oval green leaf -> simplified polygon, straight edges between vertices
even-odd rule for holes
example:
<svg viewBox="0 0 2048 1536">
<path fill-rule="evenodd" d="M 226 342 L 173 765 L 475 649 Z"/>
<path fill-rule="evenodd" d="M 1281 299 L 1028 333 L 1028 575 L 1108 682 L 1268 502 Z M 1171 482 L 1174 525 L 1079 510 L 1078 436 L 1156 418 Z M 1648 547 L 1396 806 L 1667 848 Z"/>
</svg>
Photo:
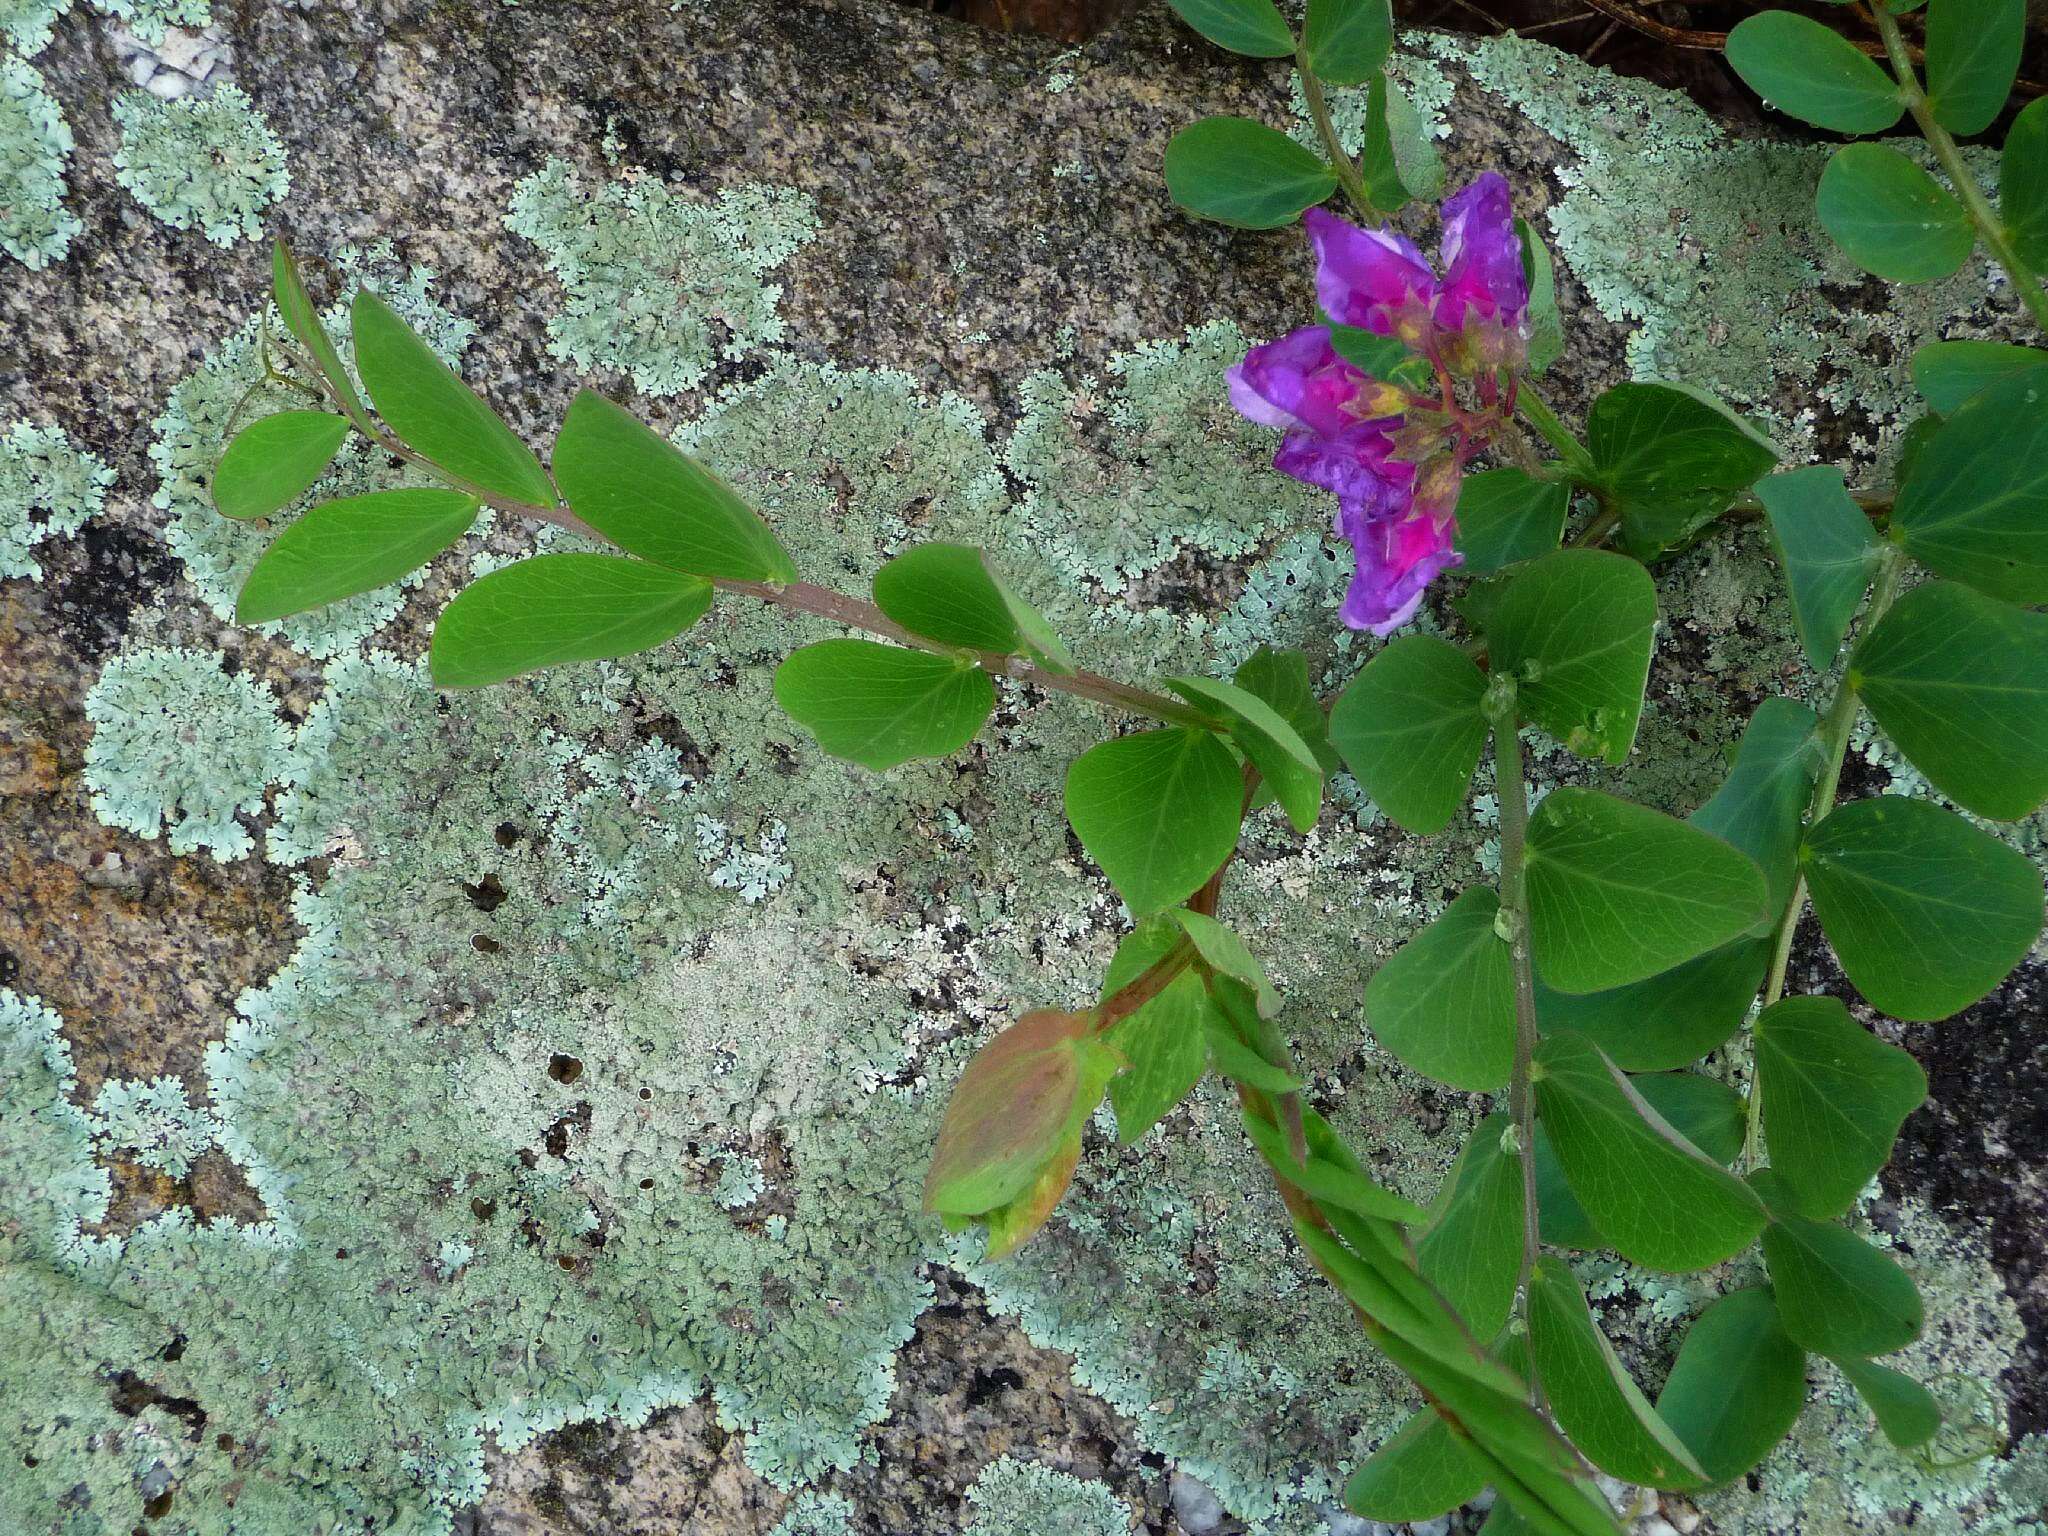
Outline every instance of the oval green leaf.
<svg viewBox="0 0 2048 1536">
<path fill-rule="evenodd" d="M 303 283 L 296 260 L 280 238 L 272 243 L 273 299 L 287 329 L 309 352 L 314 364 L 349 415 L 361 421 L 365 414 L 358 392 Z"/>
<path fill-rule="evenodd" d="M 1350 87 L 1364 82 L 1383 67 L 1392 44 L 1392 16 L 1388 0 L 1308 0 L 1303 38 L 1309 69 L 1326 84 Z"/>
<path fill-rule="evenodd" d="M 1918 348 L 1912 355 L 1910 367 L 1915 387 L 1937 413 L 1949 415 L 1981 390 L 2019 372 L 2048 365 L 2048 351 L 2033 347 L 1985 340 L 1934 341 Z"/>
<path fill-rule="evenodd" d="M 1651 653 L 1656 613 L 1655 587 L 1640 563 L 1617 554 L 1592 550 L 1560 550 L 1534 561 L 1511 580 L 1492 610 L 1487 627 L 1495 673 L 1515 679 L 1519 712 L 1577 754 L 1616 764 L 1626 759 L 1637 730 Z"/>
<path fill-rule="evenodd" d="M 1195 891 L 1229 856 L 1237 840 L 1243 780 L 1228 747 L 1206 730 L 1176 728 L 1135 733 L 1102 743 L 1079 757 L 1067 772 L 1065 811 L 1086 852 L 1101 866 L 1135 916 L 1142 916 L 1177 903 Z"/>
<path fill-rule="evenodd" d="M 1165 177 L 1173 202 L 1199 216 L 1244 229 L 1268 229 L 1290 224 L 1307 208 L 1328 198 L 1338 185 L 1335 171 L 1308 149 L 1270 127 L 1241 118 L 1212 115 L 1180 131 L 1169 143 L 1165 157 Z"/>
<path fill-rule="evenodd" d="M 1818 720 L 1810 709 L 1789 699 L 1771 698 L 1762 702 L 1746 727 L 1730 774 L 1712 798 L 1687 818 L 1690 824 L 1719 837 L 1755 860 L 1767 879 L 1767 930 L 1774 927 L 1791 894 L 1805 814 L 1826 756 L 1818 737 Z"/>
<path fill-rule="evenodd" d="M 713 588 L 702 579 L 636 560 L 590 553 L 560 553 L 533 557 L 492 572 L 461 591 L 437 619 L 430 651 L 431 676 L 439 687 L 480 687 L 548 666 L 627 655 L 659 647 L 695 623 L 709 607 Z"/>
<path fill-rule="evenodd" d="M 587 389 L 573 400 L 553 447 L 553 467 L 563 492 L 577 516 L 619 547 L 652 562 L 709 578 L 785 583 L 797 580 L 797 570 L 760 517 L 726 483 L 613 402 Z"/>
<path fill-rule="evenodd" d="M 1928 1390 L 1902 1372 L 1867 1361 L 1847 1357 L 1832 1361 L 1875 1414 L 1882 1431 L 1893 1445 L 1903 1449 L 1926 1443 L 1942 1428 L 1942 1410 Z"/>
<path fill-rule="evenodd" d="M 1512 1122 L 1503 1111 L 1483 1117 L 1470 1134 L 1446 1183 L 1447 1197 L 1435 1219 L 1416 1241 L 1418 1270 L 1455 1308 L 1476 1338 L 1491 1338 L 1505 1325 L 1512 1310 L 1520 1274 L 1523 1243 L 1522 1164 L 1505 1143 Z"/>
<path fill-rule="evenodd" d="M 1219 714 L 1229 722 L 1232 739 L 1264 777 L 1296 830 L 1305 834 L 1315 826 L 1321 806 L 1323 770 L 1312 748 L 1274 707 L 1245 688 L 1201 675 L 1168 679 L 1171 688 L 1198 708 Z"/>
<path fill-rule="evenodd" d="M 1788 1213 L 1776 1215 L 1762 1235 L 1762 1246 L 1783 1326 L 1790 1337 L 1803 1348 L 1832 1356 L 1868 1358 L 1901 1349 L 1918 1338 L 1924 1323 L 1924 1306 L 1911 1278 L 1895 1261 L 1863 1239 L 1835 1224 L 1812 1221 Z"/>
<path fill-rule="evenodd" d="M 1377 1041 L 1413 1070 L 1464 1091 L 1491 1092 L 1507 1084 L 1515 1049 L 1515 1005 L 1511 950 L 1496 928 L 1500 902 L 1491 888 L 1468 887 L 1447 909 L 1376 971 L 1364 991 L 1367 1021 Z"/>
<path fill-rule="evenodd" d="M 1784 1331 L 1770 1290 L 1759 1287 L 1736 1291 L 1715 1301 L 1693 1322 L 1657 1403 L 1658 1411 L 1714 1483 L 1726 1482 L 1752 1469 L 1783 1439 L 1797 1419 L 1806 1397 L 1805 1355 Z"/>
<path fill-rule="evenodd" d="M 1406 830 L 1425 835 L 1441 831 L 1464 801 L 1489 729 L 1480 706 L 1487 682 L 1473 661 L 1456 647 L 1437 637 L 1413 634 L 1398 637 L 1378 652 L 1338 698 L 1331 710 L 1328 735 L 1349 769 L 1375 803 Z"/>
<path fill-rule="evenodd" d="M 1187 1095 L 1203 1073 L 1206 1061 L 1205 1038 L 1212 1006 L 1201 975 L 1191 969 L 1181 972 L 1163 990 L 1110 1030 L 1107 1040 L 1124 1058 L 1129 1066 L 1109 1081 L 1108 1091 L 1122 1144 L 1132 1144 Z"/>
<path fill-rule="evenodd" d="M 1565 994 L 1537 982 L 1536 1000 L 1539 1023 L 1546 1033 L 1569 1028 L 1590 1036 L 1622 1069 L 1633 1072 L 1663 1071 L 1690 1065 L 1728 1040 L 1742 1024 L 1768 969 L 1770 945 L 1767 939 L 1747 939 L 1709 952 L 1641 982 L 1588 994 Z"/>
<path fill-rule="evenodd" d="M 453 544 L 474 522 L 479 504 L 472 495 L 441 489 L 399 489 L 334 500 L 311 508 L 283 531 L 263 554 L 244 582 L 236 607 L 237 621 L 249 625 L 279 619 L 395 582 Z"/>
<path fill-rule="evenodd" d="M 1207 39 L 1231 51 L 1255 57 L 1278 58 L 1295 52 L 1295 37 L 1272 0 L 1168 0 L 1176 14 Z"/>
<path fill-rule="evenodd" d="M 1822 226 L 1853 262 L 1881 278 L 1898 283 L 1924 283 L 1948 277 L 1961 268 L 1973 248 L 1975 237 L 1965 208 L 1927 172 L 1897 151 L 1879 144 L 1855 143 L 1838 149 L 1823 172 L 1817 194 L 1817 211 Z"/>
<path fill-rule="evenodd" d="M 2019 68 L 2026 27 L 2026 0 L 1933 0 L 1928 9 L 1925 38 L 1926 85 L 1933 117 L 1953 134 L 1970 137 L 1987 129 L 2003 109 Z"/>
<path fill-rule="evenodd" d="M 2027 604 L 2048 602 L 2048 372 L 2029 370 L 1988 386 L 1959 406 L 1916 457 L 1894 507 L 1892 528 L 1909 553 L 1933 571 L 2008 601 Z"/>
<path fill-rule="evenodd" d="M 948 756 L 972 740 L 994 707 L 994 689 L 988 675 L 966 660 L 858 639 L 833 639 L 807 646 L 787 657 L 774 676 L 777 702 L 831 754 L 880 772 L 915 758 Z"/>
<path fill-rule="evenodd" d="M 1049 670 L 1066 675 L 1075 669 L 1071 653 L 1038 612 L 1016 595 L 989 565 L 981 549 L 956 544 L 932 543 L 916 546 L 886 563 L 872 582 L 875 601 L 885 614 L 913 633 L 946 643 L 1005 654 L 1026 651 Z"/>
<path fill-rule="evenodd" d="M 355 361 L 364 386 L 379 414 L 405 444 L 456 477 L 483 491 L 517 501 L 551 507 L 556 501 L 553 485 L 532 452 L 387 304 L 368 290 L 359 290 L 350 308 Z"/>
<path fill-rule="evenodd" d="M 1878 724 L 1936 787 L 1970 811 L 1993 819 L 2018 820 L 2048 801 L 2048 615 L 2026 611 L 1949 582 L 1932 582 L 1908 592 L 1856 646 L 1849 670 Z"/>
<path fill-rule="evenodd" d="M 1476 575 L 1490 573 L 1506 566 L 1539 557 L 1557 548 L 1569 505 L 1569 487 L 1564 481 L 1540 480 L 1516 468 L 1500 468 L 1467 475 L 1461 484 L 1456 510 L 1455 548 L 1464 556 L 1464 569 Z"/>
<path fill-rule="evenodd" d="M 1538 1109 L 1569 1187 L 1600 1234 L 1623 1256 L 1653 1269 L 1684 1272 L 1711 1266 L 1748 1247 L 1765 1225 L 1765 1209 L 1752 1190 L 1678 1133 L 1586 1037 L 1564 1031 L 1541 1042 L 1536 1053 L 1535 1091 Z"/>
<path fill-rule="evenodd" d="M 1730 66 L 1767 104 L 1821 128 L 1844 134 L 1874 134 L 1892 127 L 1906 110 L 1896 82 L 1832 28 L 1810 18 L 1784 11 L 1767 11 L 1742 19 L 1727 36 L 1725 50 Z"/>
<path fill-rule="evenodd" d="M 1434 1410 L 1426 1409 L 1414 1415 L 1351 1474 L 1343 1496 L 1347 1509 L 1367 1519 L 1396 1524 L 1432 1519 L 1473 1499 L 1487 1483 L 1486 1471 Z"/>
<path fill-rule="evenodd" d="M 1846 1212 L 1889 1158 L 1901 1124 L 1927 1097 L 1926 1075 L 1909 1053 L 1880 1040 L 1856 1022 L 1838 999 L 1817 995 L 1784 999 L 1761 1013 L 1754 1030 L 1756 1072 L 1761 1086 L 1762 1125 L 1771 1168 L 1790 1211 L 1814 1220 L 1830 1220 Z"/>
<path fill-rule="evenodd" d="M 1884 796 L 1839 806 L 1807 834 L 1802 855 L 1816 913 L 1848 977 L 1875 1007 L 1898 1018 L 1920 1022 L 1946 1018 L 1986 996 L 2025 957 L 2042 926 L 2042 878 L 2026 856 L 1948 811 L 1924 801 Z"/>
<path fill-rule="evenodd" d="M 1587 442 L 1600 479 L 1619 508 L 1629 551 L 1645 559 L 1676 543 L 1720 512 L 1778 461 L 1775 447 L 1757 427 L 1705 391 L 1681 383 L 1647 381 L 1621 384 L 1600 395 L 1587 416 Z"/>
<path fill-rule="evenodd" d="M 1750 932 L 1768 916 L 1766 881 L 1754 861 L 1724 841 L 1654 810 L 1588 789 L 1564 786 L 1549 793 L 1530 820 L 1526 872 L 1534 962 L 1544 982 L 1563 993 L 1597 992 L 1647 979 Z"/>
<path fill-rule="evenodd" d="M 323 411 L 285 411 L 262 418 L 238 433 L 225 450 L 213 477 L 212 494 L 216 509 L 224 516 L 240 520 L 269 516 L 294 502 L 321 477 L 348 434 L 350 425 L 346 417 Z"/>
<path fill-rule="evenodd" d="M 1755 489 L 1768 517 L 1772 538 L 1792 596 L 1794 617 L 1809 664 L 1818 672 L 1831 667 L 1852 619 L 1875 575 L 1881 547 L 1868 518 L 1847 492 L 1839 466 L 1815 465 L 1777 473 L 1758 482 Z"/>
<path fill-rule="evenodd" d="M 2040 98 L 2028 104 L 2014 119 L 2001 153 L 1999 185 L 1999 213 L 2008 234 L 2024 260 L 2037 269 L 2048 262 L 2048 98 Z"/>
</svg>

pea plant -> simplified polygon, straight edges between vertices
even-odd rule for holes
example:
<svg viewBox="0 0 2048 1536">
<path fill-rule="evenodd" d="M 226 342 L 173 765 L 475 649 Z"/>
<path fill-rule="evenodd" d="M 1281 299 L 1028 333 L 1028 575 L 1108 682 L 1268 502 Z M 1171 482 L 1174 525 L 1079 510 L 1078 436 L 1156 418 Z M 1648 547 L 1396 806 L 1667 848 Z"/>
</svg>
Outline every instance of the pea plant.
<svg viewBox="0 0 2048 1536">
<path fill-rule="evenodd" d="M 1697 1490 L 1747 1473 L 1791 1430 L 1817 1355 L 1854 1386 L 1892 1443 L 1933 1457 L 1945 1414 L 1928 1387 L 1882 1361 L 1920 1335 L 1924 1308 L 1906 1271 L 1847 1222 L 1927 1088 L 1920 1068 L 1829 995 L 1787 995 L 1793 939 L 1809 903 L 1848 980 L 1871 1008 L 1903 1020 L 1943 1020 L 1988 996 L 2029 951 L 2043 924 L 2042 882 L 2025 857 L 1973 821 L 2024 818 L 2048 799 L 2048 354 L 1935 342 L 1912 365 L 1928 404 L 1888 487 L 1851 494 L 1838 467 L 1789 467 L 1758 428 L 1685 382 L 1626 382 L 1596 398 L 1577 433 L 1543 399 L 1536 379 L 1563 346 L 1548 259 L 1499 175 L 1481 175 L 1441 205 L 1441 268 L 1384 222 L 1427 178 L 1382 73 L 1391 29 L 1385 0 L 1310 0 L 1299 40 L 1270 0 L 1173 0 L 1185 19 L 1226 49 L 1295 59 L 1323 153 L 1237 118 L 1195 123 L 1167 153 L 1170 192 L 1193 212 L 1256 228 L 1301 223 L 1316 262 L 1317 321 L 1251 350 L 1226 381 L 1237 409 L 1280 433 L 1275 469 L 1335 496 L 1334 527 L 1357 557 L 1339 619 L 1385 638 L 1412 622 L 1431 582 L 1460 571 L 1449 632 L 1393 636 L 1327 701 L 1302 651 L 1262 650 L 1234 672 L 1133 682 L 1090 671 L 979 549 L 933 542 L 897 553 L 864 596 L 811 583 L 737 493 L 618 405 L 586 389 L 567 410 L 546 465 L 387 305 L 365 290 L 348 305 L 349 366 L 282 243 L 275 248 L 270 373 L 307 402 L 248 424 L 225 449 L 212 490 L 222 515 L 271 519 L 304 498 L 353 432 L 436 482 L 314 504 L 283 527 L 245 581 L 239 617 L 268 622 L 401 579 L 459 539 L 485 508 L 577 533 L 610 552 L 542 552 L 465 586 L 437 617 L 428 659 L 436 683 L 458 689 L 671 643 L 719 601 L 752 601 L 837 622 L 850 633 L 794 650 L 774 676 L 777 701 L 828 753 L 876 770 L 961 749 L 990 718 L 998 676 L 1093 701 L 1118 728 L 1068 767 L 1065 816 L 1132 918 L 1091 1009 L 1027 1011 L 973 1055 L 955 1087 L 930 1163 L 925 1202 L 952 1229 L 982 1228 L 992 1258 L 1027 1240 L 1063 1198 L 1105 1099 L 1120 1142 L 1140 1139 L 1210 1071 L 1229 1084 L 1305 1255 L 1349 1305 L 1365 1338 L 1415 1382 L 1425 1406 L 1353 1475 L 1346 1503 L 1379 1521 L 1426 1519 L 1495 1488 L 1489 1531 L 1600 1534 L 1616 1529 L 1589 1471 L 1664 1490 Z M 1217 908 L 1246 817 L 1269 806 L 1305 835 L 1340 769 L 1407 833 L 1439 834 L 1460 814 L 1489 749 L 1499 805 L 1499 878 L 1463 892 L 1370 979 L 1361 1021 L 1409 1069 L 1493 1102 L 1427 1208 L 1384 1188 L 1310 1101 L 1283 1034 L 1284 999 Z M 1524 736 L 1544 737 L 1598 770 L 1635 749 L 1659 607 L 1648 565 L 1737 518 L 1766 518 L 1820 710 L 1786 696 L 1759 703 L 1719 790 L 1685 820 L 1578 783 L 1531 796 Z M 1762 1248 L 1690 1326 L 1654 1403 L 1620 1362 L 1565 1255 L 1604 1251 L 1664 1273 L 1714 1269 Z M 1864 710 L 1940 796 L 1837 800 L 1844 758 Z M 1330 125 L 1324 83 L 1367 84 L 1367 150 L 1353 160 Z M 1320 206 L 1341 190 L 1365 224 Z"/>
</svg>

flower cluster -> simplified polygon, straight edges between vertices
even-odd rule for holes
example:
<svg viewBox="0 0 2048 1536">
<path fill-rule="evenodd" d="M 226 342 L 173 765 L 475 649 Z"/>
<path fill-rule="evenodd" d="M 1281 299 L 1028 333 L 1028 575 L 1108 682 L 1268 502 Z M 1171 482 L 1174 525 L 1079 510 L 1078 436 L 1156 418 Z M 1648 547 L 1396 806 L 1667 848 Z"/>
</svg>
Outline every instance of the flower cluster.
<svg viewBox="0 0 2048 1536">
<path fill-rule="evenodd" d="M 1411 241 L 1390 228 L 1361 229 L 1320 208 L 1309 209 L 1303 222 L 1316 255 L 1318 304 L 1332 323 L 1396 339 L 1435 372 L 1441 394 L 1424 400 L 1397 383 L 1377 379 L 1339 353 L 1329 325 L 1306 326 L 1252 350 L 1229 374 L 1231 402 L 1246 418 L 1285 432 L 1274 467 L 1339 497 L 1335 529 L 1355 547 L 1357 567 L 1339 615 L 1348 626 L 1385 635 L 1412 616 L 1430 579 L 1461 559 L 1453 548 L 1454 510 L 1463 468 L 1512 403 L 1501 399 L 1498 376 L 1516 369 L 1525 357 L 1528 286 L 1506 182 L 1489 171 L 1442 204 L 1441 278 Z M 1477 379 L 1482 410 L 1468 412 L 1456 400 L 1453 380 Z"/>
</svg>

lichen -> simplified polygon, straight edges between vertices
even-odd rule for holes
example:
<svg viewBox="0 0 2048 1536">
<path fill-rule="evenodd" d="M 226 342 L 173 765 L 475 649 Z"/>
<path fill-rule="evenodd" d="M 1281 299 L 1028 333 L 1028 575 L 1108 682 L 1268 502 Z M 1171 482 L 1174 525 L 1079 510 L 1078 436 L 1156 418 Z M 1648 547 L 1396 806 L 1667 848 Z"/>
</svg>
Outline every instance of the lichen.
<svg viewBox="0 0 2048 1536">
<path fill-rule="evenodd" d="M 273 693 L 260 681 L 224 670 L 217 656 L 178 648 L 142 649 L 114 659 L 86 696 L 84 712 L 94 731 L 85 753 L 85 776 L 96 815 L 105 823 L 153 839 L 168 825 L 168 845 L 175 854 L 205 848 L 224 860 L 240 859 L 254 849 L 253 839 L 239 818 L 259 809 L 266 788 L 278 774 L 288 739 Z"/>
<path fill-rule="evenodd" d="M 111 1079 L 104 1083 L 92 1104 L 96 1136 L 105 1151 L 123 1150 L 132 1153 L 136 1162 L 159 1169 L 175 1179 L 188 1174 L 195 1159 L 214 1145 L 216 1130 L 210 1113 L 191 1104 L 182 1081 L 167 1076 L 151 1080 Z"/>
<path fill-rule="evenodd" d="M 839 1494 L 807 1492 L 795 1495 L 786 1507 L 781 1518 L 767 1536 L 854 1536 L 853 1505 Z"/>
<path fill-rule="evenodd" d="M 72 0 L 0 0 L 0 39 L 4 39 L 4 46 L 25 58 L 34 56 L 49 42 L 56 19 L 68 10 Z"/>
<path fill-rule="evenodd" d="M 811 201 L 799 193 L 757 185 L 728 189 L 707 202 L 685 197 L 642 175 L 589 190 L 564 161 L 554 160 L 516 186 L 506 219 L 507 228 L 535 242 L 566 291 L 566 303 L 548 325 L 550 352 L 581 367 L 626 373 L 645 394 L 672 394 L 696 387 L 719 358 L 732 358 L 782 338 L 781 287 L 764 279 L 812 237 L 817 227 Z"/>
<path fill-rule="evenodd" d="M 14 423 L 0 438 L 0 577 L 41 578 L 42 569 L 31 553 L 43 541 L 72 534 L 103 509 L 114 474 L 95 454 L 74 447 L 62 428 L 36 426 L 25 421 Z"/>
<path fill-rule="evenodd" d="M 209 95 L 165 101 L 143 92 L 130 92 L 117 99 L 112 110 L 122 138 L 114 157 L 117 180 L 150 212 L 174 229 L 198 228 L 214 245 L 226 246 L 261 234 L 261 213 L 290 189 L 283 145 L 239 86 L 227 83 Z"/>
<path fill-rule="evenodd" d="M 123 22 L 144 43 L 154 45 L 161 42 L 172 27 L 198 31 L 208 26 L 212 19 L 209 0 L 92 0 L 93 7 L 102 14 Z"/>
<path fill-rule="evenodd" d="M 967 1493 L 973 1514 L 962 1536 L 1040 1536 L 1057 1531 L 1062 1536 L 1124 1536 L 1129 1527 L 1129 1513 L 1107 1487 L 1036 1463 L 1005 1456 L 987 1465 Z"/>
<path fill-rule="evenodd" d="M 74 143 L 71 130 L 37 72 L 22 58 L 0 55 L 0 249 L 34 271 L 62 258 L 83 226 L 62 204 L 67 190 L 65 171 Z"/>
</svg>

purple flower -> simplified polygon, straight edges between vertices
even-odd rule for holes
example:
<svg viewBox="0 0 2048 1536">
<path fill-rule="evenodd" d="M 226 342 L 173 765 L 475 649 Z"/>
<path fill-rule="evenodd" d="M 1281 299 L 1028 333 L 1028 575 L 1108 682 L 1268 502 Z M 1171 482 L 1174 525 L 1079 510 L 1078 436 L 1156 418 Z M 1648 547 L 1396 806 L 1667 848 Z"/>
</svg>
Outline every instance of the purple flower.
<svg viewBox="0 0 2048 1536">
<path fill-rule="evenodd" d="M 1443 457 L 1422 468 L 1408 495 L 1378 509 L 1340 500 L 1337 528 L 1353 545 L 1357 565 L 1338 614 L 1347 626 L 1385 636 L 1410 619 L 1417 609 L 1428 583 L 1444 570 L 1461 563 L 1463 557 L 1452 548 L 1456 525 L 1453 514 L 1460 475 L 1454 460 Z"/>
<path fill-rule="evenodd" d="M 1437 281 L 1421 251 L 1399 233 L 1386 226 L 1366 231 L 1317 206 L 1304 214 L 1304 226 L 1317 256 L 1317 295 L 1322 310 L 1335 322 L 1414 342 L 1421 340 Z"/>
<path fill-rule="evenodd" d="M 1492 321 L 1503 330 L 1520 327 L 1530 300 L 1519 235 L 1515 231 L 1508 185 L 1498 173 L 1486 172 L 1442 204 L 1442 256 L 1446 272 L 1432 315 L 1440 330 L 1463 331 L 1471 317 Z"/>
</svg>

